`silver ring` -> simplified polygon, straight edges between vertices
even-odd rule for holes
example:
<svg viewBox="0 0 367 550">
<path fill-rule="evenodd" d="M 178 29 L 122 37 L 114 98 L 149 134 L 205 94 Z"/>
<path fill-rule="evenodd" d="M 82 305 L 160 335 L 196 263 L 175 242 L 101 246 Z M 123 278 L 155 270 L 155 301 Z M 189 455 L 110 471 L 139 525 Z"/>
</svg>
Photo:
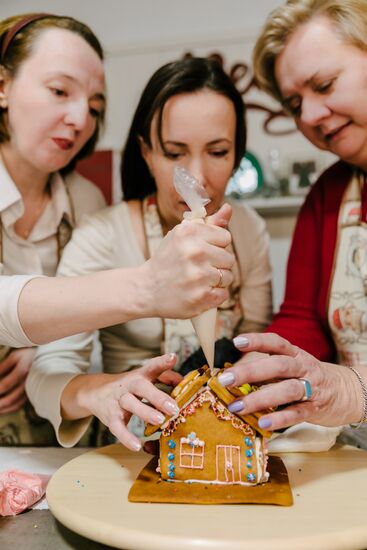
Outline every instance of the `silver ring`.
<svg viewBox="0 0 367 550">
<path fill-rule="evenodd" d="M 311 399 L 312 395 L 312 388 L 310 383 L 308 380 L 301 378 L 297 379 L 303 384 L 304 388 L 304 394 L 300 401 L 307 401 Z"/>
</svg>

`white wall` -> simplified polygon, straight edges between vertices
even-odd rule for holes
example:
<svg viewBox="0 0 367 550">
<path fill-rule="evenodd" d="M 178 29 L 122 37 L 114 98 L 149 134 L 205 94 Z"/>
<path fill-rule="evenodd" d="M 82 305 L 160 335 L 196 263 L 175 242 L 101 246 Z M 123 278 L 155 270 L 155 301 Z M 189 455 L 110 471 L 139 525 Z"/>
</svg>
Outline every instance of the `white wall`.
<svg viewBox="0 0 367 550">
<path fill-rule="evenodd" d="M 198 55 L 206 55 L 217 50 L 225 56 L 226 68 L 230 68 L 235 62 L 250 62 L 254 40 L 267 14 L 275 7 L 280 4 L 280 0 L 187 0 L 183 3 L 176 0 L 98 0 L 66 0 L 60 1 L 36 0 L 0 0 L 0 18 L 29 11 L 50 11 L 55 13 L 71 15 L 89 24 L 100 38 L 106 50 L 106 69 L 109 106 L 106 131 L 100 143 L 101 148 L 121 148 L 132 114 L 142 88 L 153 71 L 166 62 L 181 56 L 188 51 Z M 263 164 L 267 162 L 269 150 L 275 147 L 283 151 L 285 163 L 308 156 L 320 158 L 320 154 L 299 135 L 283 137 L 268 137 L 262 130 L 263 114 L 248 113 L 249 133 L 248 147 L 259 157 Z M 275 105 L 262 94 L 255 92 L 248 98 L 261 100 Z"/>
</svg>

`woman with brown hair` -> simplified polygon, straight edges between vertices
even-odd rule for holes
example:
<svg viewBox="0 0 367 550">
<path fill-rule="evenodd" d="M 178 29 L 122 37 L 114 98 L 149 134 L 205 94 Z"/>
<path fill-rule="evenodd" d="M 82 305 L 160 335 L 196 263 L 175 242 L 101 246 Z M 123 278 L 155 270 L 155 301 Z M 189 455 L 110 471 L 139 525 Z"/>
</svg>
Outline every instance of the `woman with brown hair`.
<svg viewBox="0 0 367 550">
<path fill-rule="evenodd" d="M 227 183 L 245 153 L 246 127 L 242 97 L 218 62 L 204 58 L 190 58 L 175 61 L 160 67 L 151 77 L 142 93 L 135 112 L 122 156 L 121 173 L 125 201 L 90 217 L 74 234 L 60 264 L 59 273 L 63 275 L 79 275 L 106 268 L 138 266 L 153 255 L 167 236 L 176 231 L 188 206 L 173 186 L 174 167 L 183 167 L 201 183 L 210 199 L 206 209 L 211 216 L 223 203 Z M 149 408 L 131 399 L 129 390 L 124 390 L 124 379 L 145 369 L 145 362 L 161 351 L 175 354 L 177 358 L 176 369 L 184 373 L 205 363 L 204 355 L 198 353 L 199 343 L 191 322 L 166 316 L 162 319 L 151 318 L 108 327 L 100 332 L 104 373 L 89 374 L 92 334 L 86 333 L 41 347 L 33 365 L 27 383 L 27 391 L 38 413 L 53 423 L 60 443 L 66 446 L 74 445 L 85 432 L 94 414 L 121 441 L 130 448 L 138 448 L 139 440 L 125 429 L 132 412 L 149 422 Z M 218 309 L 216 363 L 220 365 L 241 355 L 231 345 L 231 337 L 244 330 L 262 330 L 271 318 L 271 273 L 268 254 L 268 239 L 264 221 L 247 206 L 233 205 L 233 214 L 228 226 L 232 239 L 231 250 L 234 256 L 233 281 L 229 288 L 229 297 Z M 171 270 L 180 269 L 171 257 Z M 102 434 L 108 438 L 108 429 Z M 55 398 L 50 400 L 50 391 Z"/>
</svg>

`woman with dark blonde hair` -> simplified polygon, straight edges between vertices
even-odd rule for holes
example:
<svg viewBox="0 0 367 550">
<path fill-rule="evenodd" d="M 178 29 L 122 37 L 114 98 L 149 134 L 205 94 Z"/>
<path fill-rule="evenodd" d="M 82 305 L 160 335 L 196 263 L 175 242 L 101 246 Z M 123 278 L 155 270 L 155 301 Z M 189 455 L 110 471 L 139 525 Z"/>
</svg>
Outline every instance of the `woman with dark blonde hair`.
<svg viewBox="0 0 367 550">
<path fill-rule="evenodd" d="M 54 275 L 63 250 L 71 235 L 72 230 L 85 214 L 94 212 L 105 205 L 101 191 L 72 170 L 77 160 L 93 151 L 105 112 L 103 53 L 97 38 L 87 26 L 71 18 L 43 14 L 10 17 L 0 23 L 0 175 L 2 191 L 0 201 L 0 258 L 2 275 L 23 274 Z M 51 443 L 53 440 L 46 424 L 37 420 L 25 396 L 25 379 L 35 352 L 33 348 L 12 349 L 3 346 L 0 351 L 0 443 Z"/>
<path fill-rule="evenodd" d="M 330 426 L 367 421 L 367 193 L 367 3 L 359 0 L 289 0 L 270 14 L 254 49 L 254 71 L 259 86 L 277 99 L 294 119 L 298 128 L 312 144 L 337 156 L 340 160 L 323 173 L 311 190 L 300 212 L 289 257 L 285 298 L 279 312 L 265 334 L 241 335 L 235 343 L 245 353 L 255 350 L 271 355 L 257 361 L 245 356 L 240 364 L 226 372 L 221 379 L 224 385 L 278 380 L 231 404 L 231 410 L 249 412 L 275 406 L 282 408 L 261 418 L 262 427 L 277 429 L 303 421 Z"/>
</svg>

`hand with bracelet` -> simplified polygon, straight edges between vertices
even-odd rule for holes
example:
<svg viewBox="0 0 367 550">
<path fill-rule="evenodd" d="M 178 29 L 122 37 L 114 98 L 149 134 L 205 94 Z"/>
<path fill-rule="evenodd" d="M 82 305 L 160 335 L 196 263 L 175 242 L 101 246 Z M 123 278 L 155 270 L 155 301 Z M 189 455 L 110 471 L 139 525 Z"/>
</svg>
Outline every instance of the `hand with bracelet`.
<svg viewBox="0 0 367 550">
<path fill-rule="evenodd" d="M 232 402 L 228 407 L 231 412 L 246 414 L 274 407 L 280 407 L 274 412 L 264 415 L 258 423 L 264 429 L 276 430 L 306 421 L 310 423 L 328 426 L 339 426 L 345 424 L 366 422 L 367 418 L 367 367 L 350 368 L 320 361 L 310 354 L 293 345 L 283 338 L 273 333 L 256 334 L 256 333 L 237 336 L 233 342 L 243 352 L 260 352 L 270 355 L 249 361 L 246 356 L 233 367 L 227 369 L 218 377 L 222 386 L 239 386 L 245 383 L 261 386 L 258 390 Z"/>
</svg>

